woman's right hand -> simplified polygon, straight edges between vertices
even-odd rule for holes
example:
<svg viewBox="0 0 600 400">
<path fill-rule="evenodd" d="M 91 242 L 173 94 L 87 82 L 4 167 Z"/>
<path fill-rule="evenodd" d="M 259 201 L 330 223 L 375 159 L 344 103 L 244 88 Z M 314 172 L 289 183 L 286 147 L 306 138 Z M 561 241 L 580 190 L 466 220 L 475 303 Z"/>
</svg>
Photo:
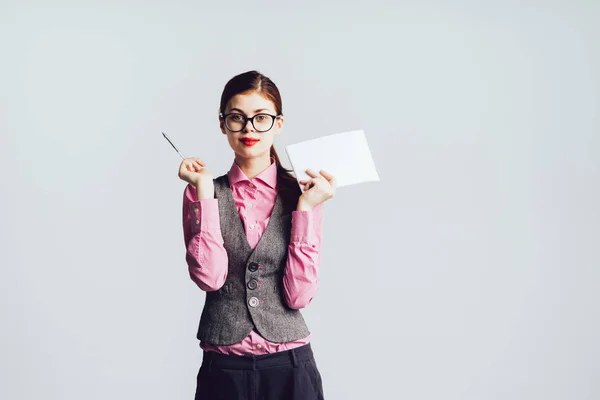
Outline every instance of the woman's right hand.
<svg viewBox="0 0 600 400">
<path fill-rule="evenodd" d="M 197 191 L 205 193 L 209 198 L 213 197 L 214 188 L 213 177 L 206 167 L 204 162 L 198 158 L 187 158 L 181 161 L 179 169 L 178 177 L 184 181 L 196 187 Z"/>
</svg>

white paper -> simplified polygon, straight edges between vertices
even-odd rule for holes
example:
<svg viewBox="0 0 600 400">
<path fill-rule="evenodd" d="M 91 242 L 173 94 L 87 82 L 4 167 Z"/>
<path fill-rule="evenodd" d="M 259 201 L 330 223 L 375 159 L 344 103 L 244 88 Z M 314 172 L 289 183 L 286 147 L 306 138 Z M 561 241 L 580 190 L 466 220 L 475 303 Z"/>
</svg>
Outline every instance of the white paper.
<svg viewBox="0 0 600 400">
<path fill-rule="evenodd" d="M 318 173 L 321 169 L 336 177 L 336 188 L 366 182 L 379 181 L 379 177 L 363 130 L 355 130 L 326 136 L 286 146 L 286 152 L 298 180 L 311 178 L 304 172 L 309 168 Z"/>
</svg>

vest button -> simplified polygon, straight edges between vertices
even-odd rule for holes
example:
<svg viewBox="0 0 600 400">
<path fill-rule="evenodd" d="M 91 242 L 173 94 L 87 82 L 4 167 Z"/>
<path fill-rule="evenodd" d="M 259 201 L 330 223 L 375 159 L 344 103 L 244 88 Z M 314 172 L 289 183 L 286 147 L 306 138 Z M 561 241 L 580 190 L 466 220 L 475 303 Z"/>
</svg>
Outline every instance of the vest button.
<svg viewBox="0 0 600 400">
<path fill-rule="evenodd" d="M 256 289 L 258 285 L 258 283 L 256 279 L 252 279 L 247 283 L 247 287 L 252 290 Z"/>
<path fill-rule="evenodd" d="M 249 271 L 254 272 L 258 270 L 258 263 L 254 262 L 251 262 L 248 267 Z"/>
<path fill-rule="evenodd" d="M 258 306 L 259 305 L 259 301 L 258 298 L 254 297 L 251 297 L 248 301 L 249 306 L 254 308 Z"/>
</svg>

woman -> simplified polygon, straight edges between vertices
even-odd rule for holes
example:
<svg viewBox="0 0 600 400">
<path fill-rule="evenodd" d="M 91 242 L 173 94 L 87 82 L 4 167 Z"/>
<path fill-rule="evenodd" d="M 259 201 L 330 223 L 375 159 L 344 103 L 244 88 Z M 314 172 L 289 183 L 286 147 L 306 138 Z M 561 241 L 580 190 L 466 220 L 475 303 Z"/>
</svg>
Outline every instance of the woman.
<svg viewBox="0 0 600 400">
<path fill-rule="evenodd" d="M 183 208 L 183 222 L 186 257 L 191 278 L 207 295 L 197 334 L 204 355 L 197 377 L 196 399 L 219 400 L 253 399 L 308 400 L 323 399 L 322 381 L 310 345 L 311 335 L 299 310 L 309 304 L 317 291 L 321 244 L 322 204 L 335 195 L 335 178 L 324 171 L 306 170 L 311 179 L 297 181 L 281 164 L 273 145 L 274 137 L 280 134 L 284 124 L 281 97 L 278 89 L 270 79 L 256 71 L 250 71 L 233 77 L 226 85 L 221 98 L 219 114 L 220 127 L 234 153 L 234 161 L 228 173 L 214 179 L 204 162 L 197 158 L 187 158 L 180 164 L 179 177 L 188 183 L 184 191 Z"/>
</svg>

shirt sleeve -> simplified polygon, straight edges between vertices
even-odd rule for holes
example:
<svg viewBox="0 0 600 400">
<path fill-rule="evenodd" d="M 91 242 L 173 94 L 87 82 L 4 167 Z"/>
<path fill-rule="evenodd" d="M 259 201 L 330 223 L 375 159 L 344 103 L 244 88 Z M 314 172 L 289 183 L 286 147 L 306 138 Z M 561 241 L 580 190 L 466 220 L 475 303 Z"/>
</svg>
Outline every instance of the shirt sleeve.
<svg viewBox="0 0 600 400">
<path fill-rule="evenodd" d="M 217 199 L 197 200 L 194 186 L 188 184 L 184 192 L 182 214 L 184 241 L 186 249 L 186 260 L 191 279 L 204 291 L 214 291 L 220 289 L 224 283 L 227 276 L 228 266 L 228 257 L 225 249 L 221 231 Z"/>
<path fill-rule="evenodd" d="M 309 211 L 300 211 L 296 210 L 292 212 L 292 229 L 287 261 L 283 279 L 284 295 L 289 308 L 298 309 L 306 307 L 312 300 L 318 290 L 319 276 L 319 268 L 321 260 L 321 247 L 323 212 L 323 202 Z"/>
</svg>

